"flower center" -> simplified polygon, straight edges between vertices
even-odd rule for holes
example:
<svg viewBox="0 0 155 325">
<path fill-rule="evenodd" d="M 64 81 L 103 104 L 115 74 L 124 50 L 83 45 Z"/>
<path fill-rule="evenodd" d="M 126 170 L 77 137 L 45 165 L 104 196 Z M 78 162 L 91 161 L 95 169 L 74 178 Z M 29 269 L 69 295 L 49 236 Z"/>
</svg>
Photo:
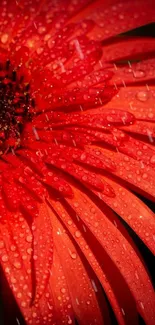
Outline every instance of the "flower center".
<svg viewBox="0 0 155 325">
<path fill-rule="evenodd" d="M 24 77 L 20 71 L 20 67 L 16 68 L 13 67 L 8 59 L 6 62 L 0 65 L 0 155 L 9 151 L 9 150 L 13 150 L 19 147 L 21 142 L 21 134 L 24 127 L 25 122 L 31 121 L 32 117 L 34 113 L 35 102 L 30 95 L 30 85 L 24 82 Z"/>
</svg>

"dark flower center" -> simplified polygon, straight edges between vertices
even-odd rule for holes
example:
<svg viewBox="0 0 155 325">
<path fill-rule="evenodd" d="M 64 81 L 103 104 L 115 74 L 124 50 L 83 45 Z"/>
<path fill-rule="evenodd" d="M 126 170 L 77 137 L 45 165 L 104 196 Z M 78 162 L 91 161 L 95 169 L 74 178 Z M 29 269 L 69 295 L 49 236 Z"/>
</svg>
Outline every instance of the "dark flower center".
<svg viewBox="0 0 155 325">
<path fill-rule="evenodd" d="M 6 62 L 0 65 L 0 155 L 9 151 L 9 150 L 13 150 L 19 147 L 21 142 L 21 134 L 24 127 L 25 122 L 31 121 L 34 111 L 35 104 L 34 99 L 31 98 L 30 93 L 30 87 L 29 83 L 24 82 L 24 77 L 20 71 L 20 67 L 16 68 L 13 67 L 8 59 Z"/>
</svg>

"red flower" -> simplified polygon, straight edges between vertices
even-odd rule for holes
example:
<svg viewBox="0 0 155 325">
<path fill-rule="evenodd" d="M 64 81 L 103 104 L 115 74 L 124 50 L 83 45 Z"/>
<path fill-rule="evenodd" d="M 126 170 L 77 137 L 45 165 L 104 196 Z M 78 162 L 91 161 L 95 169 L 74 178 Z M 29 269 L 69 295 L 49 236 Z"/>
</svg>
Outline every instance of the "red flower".
<svg viewBox="0 0 155 325">
<path fill-rule="evenodd" d="M 154 306 L 155 299 L 150 277 L 138 248 L 127 230 L 126 224 L 138 235 L 153 254 L 155 250 L 155 220 L 152 212 L 137 195 L 144 196 L 152 201 L 155 196 L 155 172 L 153 168 L 155 164 L 154 133 L 155 110 L 154 99 L 155 40 L 151 38 L 133 37 L 116 37 L 119 34 L 154 21 L 155 14 L 154 1 L 137 0 L 131 1 L 115 0 L 95 1 L 91 0 L 19 1 L 6 0 L 1 2 L 0 23 L 0 129 L 1 174 L 0 239 L 0 258 L 2 269 L 27 324 L 74 324 L 76 318 L 80 325 L 99 324 L 110 324 L 110 315 L 108 311 L 110 304 L 119 324 L 124 325 L 138 324 L 138 312 L 148 325 L 153 325 L 155 317 Z M 7 294 L 7 287 L 4 286 L 3 299 Z M 8 300 L 6 305 L 10 306 L 12 300 Z"/>
</svg>

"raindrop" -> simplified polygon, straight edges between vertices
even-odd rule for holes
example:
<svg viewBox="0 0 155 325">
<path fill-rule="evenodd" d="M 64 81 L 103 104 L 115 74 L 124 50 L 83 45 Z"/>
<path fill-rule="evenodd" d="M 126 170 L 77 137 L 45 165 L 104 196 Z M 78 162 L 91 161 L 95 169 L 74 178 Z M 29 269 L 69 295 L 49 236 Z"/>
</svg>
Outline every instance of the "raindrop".
<svg viewBox="0 0 155 325">
<path fill-rule="evenodd" d="M 144 305 L 141 301 L 140 304 L 142 308 L 143 309 L 144 309 Z"/>
<path fill-rule="evenodd" d="M 125 315 L 125 312 L 123 308 L 121 308 L 122 314 Z"/>
<path fill-rule="evenodd" d="M 20 325 L 19 319 L 16 317 L 16 321 L 18 325 Z"/>
<path fill-rule="evenodd" d="M 95 280 L 91 280 L 92 284 L 92 286 L 95 292 L 99 291 L 98 290 L 96 285 L 94 281 Z"/>
<path fill-rule="evenodd" d="M 72 324 L 72 320 L 69 316 L 68 324 Z"/>
</svg>

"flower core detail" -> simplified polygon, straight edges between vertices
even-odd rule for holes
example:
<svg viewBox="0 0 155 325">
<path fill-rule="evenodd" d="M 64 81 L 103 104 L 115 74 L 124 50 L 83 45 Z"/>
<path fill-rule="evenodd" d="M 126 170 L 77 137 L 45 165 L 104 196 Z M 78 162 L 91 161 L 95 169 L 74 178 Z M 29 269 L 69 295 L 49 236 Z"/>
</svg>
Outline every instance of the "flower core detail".
<svg viewBox="0 0 155 325">
<path fill-rule="evenodd" d="M 11 149 L 13 150 L 20 146 L 21 140 L 21 134 L 24 127 L 24 123 L 27 121 L 31 121 L 34 111 L 35 104 L 34 100 L 30 98 L 30 92 L 29 94 L 30 87 L 29 83 L 24 82 L 24 77 L 21 72 L 19 67 L 13 67 L 10 61 L 8 60 L 0 65 L 0 155 L 7 152 Z"/>
</svg>

